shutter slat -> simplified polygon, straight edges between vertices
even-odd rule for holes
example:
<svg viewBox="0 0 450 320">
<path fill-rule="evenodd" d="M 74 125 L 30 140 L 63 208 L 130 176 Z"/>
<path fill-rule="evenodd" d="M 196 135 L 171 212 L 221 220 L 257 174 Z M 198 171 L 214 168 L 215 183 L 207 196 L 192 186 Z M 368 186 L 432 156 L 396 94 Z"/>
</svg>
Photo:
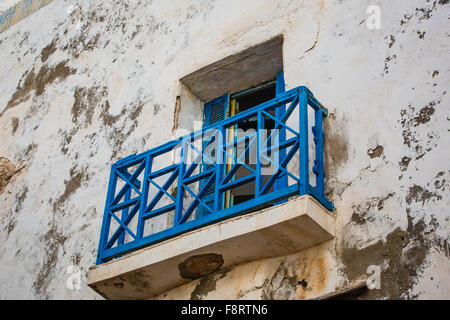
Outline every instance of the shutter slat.
<svg viewBox="0 0 450 320">
<path fill-rule="evenodd" d="M 205 120 L 203 126 L 205 127 L 219 122 L 225 119 L 228 107 L 229 99 L 229 94 L 226 94 L 209 102 L 205 103 L 204 108 L 204 118 Z M 214 203 L 215 182 L 214 180 L 207 189 L 201 199 L 208 205 L 212 207 Z M 209 211 L 201 205 L 197 209 L 197 217 L 203 216 L 209 213 Z M 214 160 L 216 155 L 215 152 L 215 148 L 211 148 L 206 155 L 212 160 Z M 213 164 L 207 164 L 203 161 L 202 170 L 203 171 L 211 170 L 214 166 Z M 200 190 L 205 183 L 207 179 L 204 179 L 199 182 L 200 184 Z M 205 150 L 205 144 L 208 142 L 204 142 L 203 149 L 202 151 Z"/>
</svg>

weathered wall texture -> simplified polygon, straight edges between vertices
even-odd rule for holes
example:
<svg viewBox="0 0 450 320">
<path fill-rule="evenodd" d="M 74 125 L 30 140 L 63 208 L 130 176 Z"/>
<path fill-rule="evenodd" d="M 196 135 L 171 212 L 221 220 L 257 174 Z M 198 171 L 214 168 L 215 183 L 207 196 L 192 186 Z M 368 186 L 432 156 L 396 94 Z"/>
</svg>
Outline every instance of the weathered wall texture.
<svg viewBox="0 0 450 320">
<path fill-rule="evenodd" d="M 443 0 L 357 1 L 199 1 L 72 1 L 56 0 L 0 34 L 0 298 L 100 298 L 86 284 L 85 272 L 94 264 L 110 164 L 129 154 L 146 150 L 169 140 L 174 128 L 192 130 L 193 121 L 201 118 L 201 104 L 177 80 L 209 64 L 280 34 L 284 35 L 283 56 L 287 88 L 306 84 L 330 111 L 326 124 L 327 193 L 335 203 L 338 222 L 337 239 L 290 256 L 255 262 L 220 271 L 163 294 L 159 298 L 275 298 L 309 298 L 332 291 L 366 275 L 367 266 L 376 265 L 382 267 L 381 290 L 368 290 L 361 298 L 450 298 L 449 229 L 449 116 L 448 107 L 449 3 Z M 381 7 L 381 30 L 366 28 L 367 7 L 373 4 Z M 81 290 L 70 290 L 66 285 L 71 265 L 81 269 Z"/>
</svg>

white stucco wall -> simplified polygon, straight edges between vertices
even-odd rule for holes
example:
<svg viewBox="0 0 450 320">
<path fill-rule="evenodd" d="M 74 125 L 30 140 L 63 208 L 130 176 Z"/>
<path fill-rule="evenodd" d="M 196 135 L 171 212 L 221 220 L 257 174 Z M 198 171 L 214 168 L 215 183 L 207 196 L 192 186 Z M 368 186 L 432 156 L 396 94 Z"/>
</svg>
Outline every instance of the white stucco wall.
<svg viewBox="0 0 450 320">
<path fill-rule="evenodd" d="M 0 157 L 5 158 L 15 167 L 0 194 L 0 298 L 50 299 L 101 298 L 86 286 L 85 272 L 94 264 L 111 162 L 135 152 L 141 152 L 171 140 L 176 96 L 182 96 L 178 127 L 191 130 L 193 121 L 201 119 L 201 104 L 179 84 L 180 78 L 204 66 L 280 34 L 284 37 L 283 51 L 284 69 L 287 89 L 300 85 L 307 85 L 331 113 L 327 121 L 327 186 L 329 198 L 335 203 L 338 222 L 337 239 L 291 256 L 254 262 L 199 279 L 157 298 L 306 298 L 325 293 L 365 275 L 368 265 L 382 266 L 382 289 L 369 291 L 367 298 L 449 298 L 449 176 L 448 91 L 450 80 L 448 66 L 448 1 L 327 1 L 73 1 L 55 0 L 0 34 Z M 366 27 L 368 5 L 378 5 L 381 10 L 381 30 Z M 70 266 L 81 268 L 82 281 L 81 290 L 69 290 L 66 285 Z M 304 288 L 300 283 L 303 279 L 308 283 Z"/>
<path fill-rule="evenodd" d="M 3 0 L 1 1 L 0 2 L 0 11 L 3 11 L 10 8 L 12 6 L 16 4 L 20 1 L 18 0 Z"/>
</svg>

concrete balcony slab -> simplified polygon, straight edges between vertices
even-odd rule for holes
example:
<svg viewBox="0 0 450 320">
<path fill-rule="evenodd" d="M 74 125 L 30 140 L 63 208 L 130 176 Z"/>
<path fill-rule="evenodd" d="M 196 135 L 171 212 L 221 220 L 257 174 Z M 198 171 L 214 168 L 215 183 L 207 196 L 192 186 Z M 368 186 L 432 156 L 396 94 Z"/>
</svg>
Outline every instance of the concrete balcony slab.
<svg viewBox="0 0 450 320">
<path fill-rule="evenodd" d="M 309 196 L 293 197 L 282 204 L 215 223 L 189 232 L 139 250 L 117 259 L 91 268 L 88 274 L 88 285 L 94 290 L 107 299 L 147 299 L 188 282 L 192 279 L 220 269 L 256 260 L 287 255 L 303 250 L 333 238 L 335 234 L 335 219 L 333 214 L 327 210 L 313 198 Z"/>
</svg>

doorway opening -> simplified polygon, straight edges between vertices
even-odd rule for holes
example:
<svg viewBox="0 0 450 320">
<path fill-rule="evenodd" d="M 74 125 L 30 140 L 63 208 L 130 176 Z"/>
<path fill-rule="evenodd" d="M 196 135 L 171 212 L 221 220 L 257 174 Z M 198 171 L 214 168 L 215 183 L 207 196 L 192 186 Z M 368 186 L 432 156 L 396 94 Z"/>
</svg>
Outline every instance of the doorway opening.
<svg viewBox="0 0 450 320">
<path fill-rule="evenodd" d="M 276 86 L 275 81 L 271 81 L 249 89 L 231 95 L 230 108 L 230 116 L 243 112 L 272 99 L 276 98 Z M 225 198 L 225 208 L 245 202 L 254 198 L 255 194 L 255 180 L 227 191 Z M 241 122 L 234 127 L 228 137 L 228 141 L 245 136 L 257 131 L 257 116 Z M 247 152 L 242 158 L 243 162 L 249 167 L 254 170 L 256 169 L 256 158 L 257 146 L 255 140 Z M 251 174 L 250 170 L 244 166 L 240 166 L 234 175 L 233 180 L 237 180 Z M 235 147 L 233 151 L 235 155 L 240 155 L 246 150 L 249 145 L 251 140 L 245 138 L 244 142 Z M 275 126 L 274 121 L 266 116 L 264 124 L 268 137 Z M 270 176 L 263 176 L 263 184 L 267 181 Z M 267 113 L 275 116 L 273 109 Z M 227 172 L 231 166 L 227 164 Z"/>
</svg>

